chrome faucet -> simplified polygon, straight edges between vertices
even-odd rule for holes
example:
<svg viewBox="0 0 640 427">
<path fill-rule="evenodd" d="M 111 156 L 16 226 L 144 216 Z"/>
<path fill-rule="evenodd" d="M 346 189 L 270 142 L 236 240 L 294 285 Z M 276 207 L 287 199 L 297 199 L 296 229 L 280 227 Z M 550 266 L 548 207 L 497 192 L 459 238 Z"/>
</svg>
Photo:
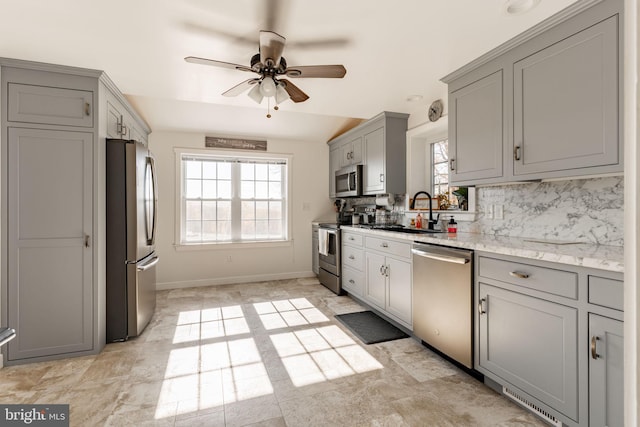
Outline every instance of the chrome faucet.
<svg viewBox="0 0 640 427">
<path fill-rule="evenodd" d="M 430 194 L 428 192 L 424 191 L 419 191 L 414 195 L 409 207 L 412 211 L 415 207 L 415 202 L 417 197 L 421 194 L 425 194 L 429 199 L 429 213 L 428 224 L 427 228 L 430 230 L 433 230 L 435 225 L 438 222 L 434 220 L 432 210 L 432 206 L 431 202 L 432 198 Z"/>
</svg>

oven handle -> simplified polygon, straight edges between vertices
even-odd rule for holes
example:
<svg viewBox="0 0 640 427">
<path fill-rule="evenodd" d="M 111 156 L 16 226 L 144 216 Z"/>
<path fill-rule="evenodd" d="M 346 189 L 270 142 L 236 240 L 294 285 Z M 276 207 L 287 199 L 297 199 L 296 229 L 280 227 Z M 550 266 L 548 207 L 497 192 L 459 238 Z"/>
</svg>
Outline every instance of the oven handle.
<svg viewBox="0 0 640 427">
<path fill-rule="evenodd" d="M 322 228 L 329 234 L 337 235 L 337 232 L 338 230 L 326 228 Z"/>
<path fill-rule="evenodd" d="M 415 248 L 412 248 L 411 252 L 416 255 L 426 258 L 435 260 L 440 261 L 459 264 L 466 264 L 470 262 L 470 260 L 466 258 L 457 257 L 432 253 L 423 251 Z"/>
</svg>

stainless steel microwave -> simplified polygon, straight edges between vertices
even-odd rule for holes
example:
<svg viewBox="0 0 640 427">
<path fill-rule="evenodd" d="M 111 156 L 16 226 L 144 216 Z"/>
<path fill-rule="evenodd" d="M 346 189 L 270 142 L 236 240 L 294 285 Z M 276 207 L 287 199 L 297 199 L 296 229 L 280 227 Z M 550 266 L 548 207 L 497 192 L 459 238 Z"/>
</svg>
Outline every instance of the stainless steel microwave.
<svg viewBox="0 0 640 427">
<path fill-rule="evenodd" d="M 335 183 L 336 197 L 353 197 L 362 195 L 362 183 L 363 165 L 352 165 L 338 170 L 335 173 Z"/>
</svg>

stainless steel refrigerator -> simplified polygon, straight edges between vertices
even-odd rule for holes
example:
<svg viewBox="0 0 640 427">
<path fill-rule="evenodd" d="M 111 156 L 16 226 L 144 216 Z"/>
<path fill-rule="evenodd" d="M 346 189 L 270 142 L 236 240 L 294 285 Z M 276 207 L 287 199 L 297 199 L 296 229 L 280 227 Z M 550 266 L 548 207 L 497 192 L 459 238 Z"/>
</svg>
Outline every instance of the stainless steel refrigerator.
<svg viewBox="0 0 640 427">
<path fill-rule="evenodd" d="M 107 138 L 106 149 L 106 286 L 106 330 L 107 342 L 121 341 L 140 335 L 149 322 L 155 310 L 156 298 L 156 266 L 158 258 L 155 252 L 155 245 L 157 214 L 157 190 L 154 158 L 149 150 L 140 142 Z"/>
</svg>

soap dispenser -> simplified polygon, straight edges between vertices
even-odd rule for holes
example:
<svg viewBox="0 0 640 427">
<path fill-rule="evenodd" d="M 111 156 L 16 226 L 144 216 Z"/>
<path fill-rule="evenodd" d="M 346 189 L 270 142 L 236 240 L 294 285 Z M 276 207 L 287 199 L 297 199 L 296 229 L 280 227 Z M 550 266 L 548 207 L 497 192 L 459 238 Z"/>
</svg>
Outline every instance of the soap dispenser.
<svg viewBox="0 0 640 427">
<path fill-rule="evenodd" d="M 457 233 L 457 224 L 455 220 L 454 219 L 453 214 L 448 224 L 448 228 L 447 229 L 448 233 Z"/>
<path fill-rule="evenodd" d="M 422 217 L 421 213 L 418 213 L 415 219 L 415 226 L 417 229 L 421 229 L 422 227 Z"/>
</svg>

